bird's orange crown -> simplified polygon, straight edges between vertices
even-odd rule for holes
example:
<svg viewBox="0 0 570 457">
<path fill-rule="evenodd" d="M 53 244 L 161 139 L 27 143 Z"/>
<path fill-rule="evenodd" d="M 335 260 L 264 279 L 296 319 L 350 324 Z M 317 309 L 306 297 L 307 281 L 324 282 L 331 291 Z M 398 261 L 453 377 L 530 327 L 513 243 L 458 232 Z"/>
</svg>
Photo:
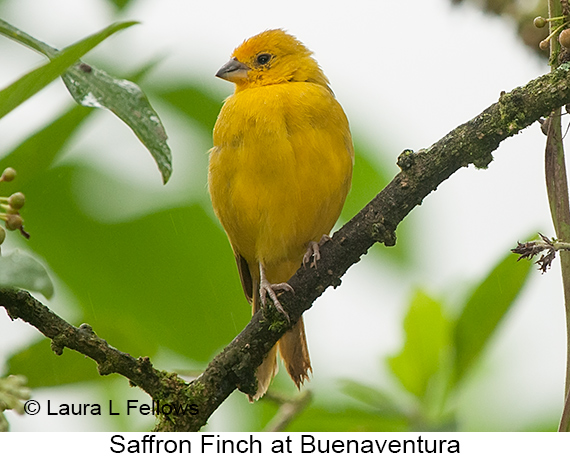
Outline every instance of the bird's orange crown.
<svg viewBox="0 0 570 457">
<path fill-rule="evenodd" d="M 231 60 L 218 71 L 217 76 L 236 83 L 236 91 L 255 86 L 278 84 L 289 82 L 311 82 L 328 87 L 329 82 L 316 61 L 312 56 L 312 52 L 293 36 L 280 29 L 265 31 L 246 40 L 234 50 Z"/>
</svg>

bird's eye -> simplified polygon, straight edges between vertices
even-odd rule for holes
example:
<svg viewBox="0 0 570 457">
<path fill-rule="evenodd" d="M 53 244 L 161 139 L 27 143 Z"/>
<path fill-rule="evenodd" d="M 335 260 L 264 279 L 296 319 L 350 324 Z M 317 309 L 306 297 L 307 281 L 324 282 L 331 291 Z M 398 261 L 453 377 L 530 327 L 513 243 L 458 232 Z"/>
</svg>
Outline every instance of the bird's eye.
<svg viewBox="0 0 570 457">
<path fill-rule="evenodd" d="M 263 65 L 267 64 L 271 59 L 271 54 L 265 53 L 261 54 L 259 54 L 256 59 L 258 64 Z"/>
</svg>

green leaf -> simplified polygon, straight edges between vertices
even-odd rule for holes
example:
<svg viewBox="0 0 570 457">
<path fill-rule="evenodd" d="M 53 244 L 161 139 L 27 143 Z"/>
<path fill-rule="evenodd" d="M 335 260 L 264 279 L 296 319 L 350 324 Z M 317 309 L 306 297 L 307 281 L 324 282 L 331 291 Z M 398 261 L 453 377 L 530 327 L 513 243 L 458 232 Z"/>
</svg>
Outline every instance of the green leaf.
<svg viewBox="0 0 570 457">
<path fill-rule="evenodd" d="M 124 22 L 114 24 L 93 35 L 90 36 L 64 49 L 54 58 L 48 63 L 37 69 L 30 72 L 0 92 L 0 119 L 50 83 L 64 72 L 82 56 L 92 49 L 105 39 L 116 32 L 133 25 L 137 22 Z"/>
<path fill-rule="evenodd" d="M 396 417 L 405 418 L 406 415 L 389 395 L 376 388 L 351 380 L 342 380 L 342 390 L 344 393 L 376 410 L 380 414 L 385 417 Z"/>
<path fill-rule="evenodd" d="M 167 136 L 164 128 L 157 114 L 138 85 L 128 80 L 115 78 L 103 71 L 80 61 L 61 76 L 71 94 L 78 103 L 84 106 L 109 109 L 129 126 L 140 140 L 147 148 L 155 160 L 162 175 L 164 184 L 168 181 L 172 171 L 172 159 L 170 149 L 166 142 Z"/>
<path fill-rule="evenodd" d="M 476 361 L 494 333 L 500 322 L 513 304 L 519 293 L 525 284 L 532 266 L 532 262 L 517 262 L 517 257 L 509 252 L 496 266 L 490 273 L 476 288 L 465 304 L 462 312 L 455 325 L 454 340 L 456 349 L 455 370 L 455 381 L 459 382 L 468 370 Z"/>
<path fill-rule="evenodd" d="M 377 147 L 373 148 L 361 140 L 355 139 L 355 161 L 353 173 L 352 187 L 347 197 L 341 216 L 341 221 L 348 221 L 368 204 L 388 183 L 391 179 L 392 165 L 387 164 L 381 152 L 376 151 Z M 411 225 L 410 218 L 406 218 L 398 228 L 398 243 L 394 246 L 389 248 L 376 244 L 371 248 L 372 258 L 387 259 L 394 261 L 398 266 L 405 266 L 410 261 L 413 254 L 413 238 L 410 231 Z"/>
<path fill-rule="evenodd" d="M 409 431 L 409 424 L 407 420 L 400 418 L 385 417 L 370 411 L 352 407 L 339 407 L 335 405 L 313 406 L 311 405 L 297 418 L 286 428 L 286 431 L 293 432 L 354 432 Z"/>
<path fill-rule="evenodd" d="M 0 287 L 14 287 L 42 293 L 45 297 L 50 298 L 53 294 L 53 285 L 47 271 L 41 263 L 29 255 L 15 249 L 8 254 L 0 256 Z"/>
<path fill-rule="evenodd" d="M 121 11 L 127 7 L 130 4 L 131 0 L 107 0 L 112 4 L 116 6 L 117 10 Z"/>
<path fill-rule="evenodd" d="M 451 336 L 449 323 L 444 315 L 442 305 L 438 302 L 421 291 L 417 291 L 414 296 L 404 321 L 405 341 L 402 351 L 398 355 L 388 359 L 389 366 L 404 388 L 420 399 L 424 399 L 431 382 L 435 379 L 441 379 L 435 376 L 441 368 L 446 366 L 444 357 L 449 354 Z"/>
<path fill-rule="evenodd" d="M 141 141 L 148 149 L 158 165 L 165 183 L 169 179 L 171 172 L 171 153 L 166 141 L 167 137 L 163 126 L 158 116 L 139 87 L 131 81 L 113 78 L 105 72 L 73 58 L 69 62 L 64 69 L 68 68 L 71 64 L 75 64 L 61 75 L 72 96 L 80 104 L 87 107 L 107 108 L 114 113 L 129 126 Z M 46 69 L 75 45 L 61 52 L 54 48 L 30 36 L 0 19 L 0 33 L 5 35 L 44 54 L 53 61 L 49 64 L 35 71 L 40 71 L 39 76 L 45 77 Z M 134 23 L 111 25 L 118 30 Z M 139 73 L 143 73 L 153 66 L 151 63 Z M 46 84 L 59 75 L 61 71 L 49 80 Z M 108 34 L 115 33 L 111 30 Z"/>
<path fill-rule="evenodd" d="M 26 185 L 48 169 L 60 155 L 64 146 L 76 130 L 93 110 L 78 106 L 74 106 L 51 123 L 28 138 L 0 160 L 0 171 L 9 166 L 14 168 L 18 173 L 17 179 L 8 183 L 3 183 L 8 190 L 25 190 Z"/>
<path fill-rule="evenodd" d="M 346 201 L 342 214 L 343 220 L 348 220 L 354 216 L 382 190 L 387 185 L 391 178 L 385 170 L 385 167 L 378 163 L 376 159 L 378 154 L 373 153 L 369 147 L 355 140 L 355 162 L 354 166 L 352 187 Z"/>
<path fill-rule="evenodd" d="M 199 126 L 203 128 L 210 136 L 219 112 L 222 106 L 222 97 L 217 97 L 211 94 L 208 89 L 196 85 L 186 84 L 182 87 L 162 88 L 154 88 L 152 92 L 160 97 L 184 113 L 197 122 Z"/>
<path fill-rule="evenodd" d="M 84 355 L 67 348 L 65 348 L 62 355 L 56 356 L 51 348 L 51 341 L 45 337 L 25 348 L 11 357 L 7 365 L 7 373 L 25 373 L 30 388 L 44 387 L 93 380 L 99 377 L 96 363 L 88 359 Z"/>
<path fill-rule="evenodd" d="M 184 369 L 205 363 L 238 334 L 251 318 L 251 308 L 243 294 L 231 248 L 223 231 L 211 214 L 195 204 L 172 208 L 165 207 L 114 222 L 95 220 L 84 204 L 90 204 L 78 196 L 85 190 L 96 198 L 119 205 L 134 198 L 153 199 L 152 192 L 140 193 L 142 189 L 81 163 L 54 166 L 26 185 L 26 225 L 32 233 L 28 245 L 43 258 L 73 296 L 74 316 L 73 325 L 88 322 L 97 334 L 118 348 L 135 356 L 155 356 L 159 349 L 177 355 L 177 364 L 162 366 L 166 369 Z M 94 362 L 81 358 L 57 357 L 45 350 L 47 346 L 36 345 L 22 358 L 16 355 L 9 361 L 9 369 L 27 375 L 33 385 L 61 384 L 98 376 Z M 89 182 L 87 189 L 78 186 L 78 182 Z M 179 360 L 189 360 L 187 365 Z"/>
</svg>

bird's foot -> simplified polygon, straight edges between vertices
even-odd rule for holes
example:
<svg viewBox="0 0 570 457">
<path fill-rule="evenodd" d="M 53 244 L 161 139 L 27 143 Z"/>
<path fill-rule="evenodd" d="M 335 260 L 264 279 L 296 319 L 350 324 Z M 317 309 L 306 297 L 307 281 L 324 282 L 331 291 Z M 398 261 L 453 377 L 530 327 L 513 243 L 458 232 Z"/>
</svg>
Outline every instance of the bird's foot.
<svg viewBox="0 0 570 457">
<path fill-rule="evenodd" d="M 288 283 L 284 282 L 283 283 L 271 284 L 266 280 L 261 282 L 260 287 L 260 295 L 261 301 L 264 305 L 266 298 L 268 294 L 273 302 L 273 304 L 279 313 L 283 314 L 287 318 L 288 322 L 290 319 L 287 312 L 285 311 L 277 297 L 276 292 L 281 290 L 292 292 L 294 293 L 294 289 Z"/>
<path fill-rule="evenodd" d="M 265 274 L 263 267 L 261 267 L 260 270 L 261 275 L 260 282 L 260 296 L 261 302 L 264 306 L 266 303 L 266 298 L 268 294 L 278 312 L 282 314 L 290 321 L 288 314 L 284 309 L 278 299 L 276 292 L 279 291 L 288 291 L 294 293 L 294 290 L 292 286 L 285 282 L 273 284 L 266 279 Z"/>
<path fill-rule="evenodd" d="M 321 257 L 320 251 L 320 247 L 327 241 L 331 239 L 328 235 L 324 234 L 318 243 L 314 241 L 310 241 L 306 252 L 303 257 L 302 263 L 305 268 L 308 263 L 310 263 L 309 267 L 317 267 L 317 262 Z"/>
</svg>

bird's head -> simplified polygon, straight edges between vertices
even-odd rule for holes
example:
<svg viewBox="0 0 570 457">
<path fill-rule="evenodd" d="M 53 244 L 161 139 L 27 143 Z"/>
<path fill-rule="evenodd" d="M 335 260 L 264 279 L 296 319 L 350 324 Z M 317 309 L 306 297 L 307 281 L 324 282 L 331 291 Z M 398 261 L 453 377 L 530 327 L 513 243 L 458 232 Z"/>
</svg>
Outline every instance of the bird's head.
<svg viewBox="0 0 570 457">
<path fill-rule="evenodd" d="M 234 50 L 231 60 L 221 67 L 216 76 L 236 84 L 236 92 L 251 87 L 292 82 L 311 82 L 328 87 L 328 80 L 313 57 L 311 52 L 299 41 L 293 36 L 280 29 L 276 29 L 263 32 L 246 40 Z"/>
</svg>

